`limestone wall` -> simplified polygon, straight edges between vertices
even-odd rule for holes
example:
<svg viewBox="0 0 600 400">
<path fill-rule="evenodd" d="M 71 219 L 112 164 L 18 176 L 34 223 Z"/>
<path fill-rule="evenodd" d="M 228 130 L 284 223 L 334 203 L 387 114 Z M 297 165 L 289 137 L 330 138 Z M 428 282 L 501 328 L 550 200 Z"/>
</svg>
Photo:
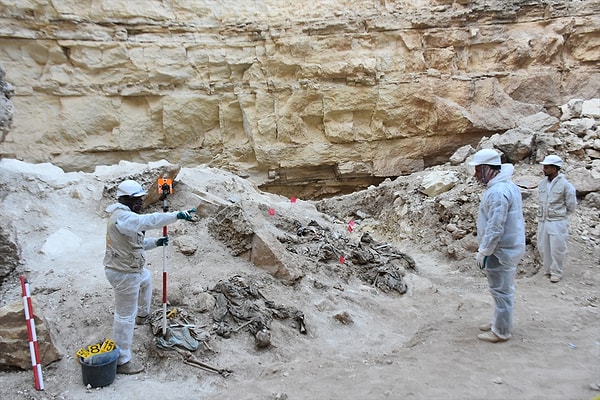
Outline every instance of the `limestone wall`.
<svg viewBox="0 0 600 400">
<path fill-rule="evenodd" d="M 96 165 L 117 163 L 121 159 L 144 162 L 163 158 L 187 166 L 206 164 L 263 177 L 272 186 L 324 181 L 363 182 L 408 173 L 447 159 L 460 145 L 477 143 L 480 138 L 518 126 L 522 118 L 543 111 L 558 117 L 560 106 L 572 98 L 594 98 L 600 93 L 600 0 L 566 1 L 473 1 L 463 0 L 363 1 L 289 1 L 127 0 L 86 1 L 0 0 L 0 65 L 13 88 L 14 117 L 11 131 L 0 145 L 0 155 L 35 162 L 51 162 L 67 170 L 92 170 Z"/>
</svg>

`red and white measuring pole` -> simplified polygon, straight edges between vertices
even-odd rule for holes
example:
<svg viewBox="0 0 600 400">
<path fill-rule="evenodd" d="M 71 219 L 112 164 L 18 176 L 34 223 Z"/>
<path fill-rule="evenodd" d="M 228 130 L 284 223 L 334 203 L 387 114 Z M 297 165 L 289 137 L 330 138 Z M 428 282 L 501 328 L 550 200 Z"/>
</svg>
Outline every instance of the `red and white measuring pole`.
<svg viewBox="0 0 600 400">
<path fill-rule="evenodd" d="M 163 246 L 163 308 L 162 329 L 162 333 L 164 337 L 166 335 L 167 327 L 167 315 L 166 311 L 167 307 L 167 246 Z M 167 196 L 172 193 L 172 180 L 165 178 L 158 178 L 158 189 L 160 194 L 163 201 L 163 212 L 168 212 L 169 208 L 167 202 Z M 166 224 L 163 228 L 163 236 L 168 236 L 168 230 Z"/>
<path fill-rule="evenodd" d="M 39 351 L 35 327 L 34 317 L 32 303 L 29 288 L 29 284 L 26 278 L 22 274 L 21 279 L 21 284 L 25 317 L 27 325 L 29 341 L 29 345 L 32 363 L 34 378 L 35 389 L 39 391 L 44 390 L 43 376 L 40 361 Z"/>
</svg>

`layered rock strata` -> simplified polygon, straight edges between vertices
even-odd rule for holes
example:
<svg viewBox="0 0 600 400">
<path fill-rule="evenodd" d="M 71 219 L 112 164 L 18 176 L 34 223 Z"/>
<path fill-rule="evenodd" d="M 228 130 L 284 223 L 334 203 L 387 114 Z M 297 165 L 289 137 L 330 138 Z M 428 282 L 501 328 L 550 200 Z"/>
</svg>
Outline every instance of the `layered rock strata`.
<svg viewBox="0 0 600 400">
<path fill-rule="evenodd" d="M 569 1 L 494 1 L 442 0 L 362 2 L 343 1 L 298 2 L 269 0 L 258 2 L 246 0 L 230 5 L 205 1 L 132 1 L 50 2 L 17 0 L 0 8 L 0 65 L 13 88 L 14 118 L 12 130 L 0 146 L 0 156 L 17 158 L 30 162 L 50 162 L 67 170 L 91 171 L 96 165 L 114 164 L 121 160 L 145 162 L 163 158 L 183 166 L 206 164 L 254 176 L 264 189 L 307 197 L 341 193 L 446 161 L 457 148 L 519 126 L 523 119 L 542 112 L 559 118 L 559 106 L 574 98 L 591 99 L 600 93 L 600 0 Z"/>
</svg>

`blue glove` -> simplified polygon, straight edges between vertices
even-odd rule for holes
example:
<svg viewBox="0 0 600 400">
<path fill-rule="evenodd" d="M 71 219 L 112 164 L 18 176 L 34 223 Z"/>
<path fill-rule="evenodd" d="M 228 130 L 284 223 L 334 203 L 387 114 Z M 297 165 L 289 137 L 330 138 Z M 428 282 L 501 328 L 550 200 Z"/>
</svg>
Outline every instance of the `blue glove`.
<svg viewBox="0 0 600 400">
<path fill-rule="evenodd" d="M 178 220 L 179 219 L 183 219 L 189 221 L 193 220 L 192 219 L 191 213 L 196 212 L 196 210 L 197 209 L 193 208 L 186 211 L 179 211 L 176 216 Z"/>
<path fill-rule="evenodd" d="M 477 265 L 480 269 L 485 269 L 486 267 L 487 260 L 487 256 L 484 256 L 482 253 L 478 252 L 476 257 L 476 261 Z"/>
<path fill-rule="evenodd" d="M 159 238 L 156 240 L 156 245 L 157 247 L 164 246 L 168 246 L 169 238 L 168 236 L 164 236 Z"/>
</svg>

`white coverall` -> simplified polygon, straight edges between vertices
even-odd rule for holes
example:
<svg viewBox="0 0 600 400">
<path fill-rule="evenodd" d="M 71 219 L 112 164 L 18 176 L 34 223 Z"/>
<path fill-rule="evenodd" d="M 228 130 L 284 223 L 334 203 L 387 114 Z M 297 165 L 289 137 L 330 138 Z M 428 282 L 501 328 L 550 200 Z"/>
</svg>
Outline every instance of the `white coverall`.
<svg viewBox="0 0 600 400">
<path fill-rule="evenodd" d="M 117 203 L 110 206 L 105 210 L 111 214 L 107 223 L 106 250 L 104 259 L 105 275 L 114 289 L 115 304 L 113 332 L 115 343 L 120 349 L 118 365 L 126 364 L 132 357 L 131 350 L 132 346 L 136 315 L 148 315 L 150 311 L 152 290 L 152 278 L 150 273 L 145 267 L 145 250 L 156 248 L 156 238 L 145 238 L 145 230 L 158 229 L 177 220 L 177 212 L 142 214 L 133 213 L 125 204 Z"/>
<path fill-rule="evenodd" d="M 479 207 L 477 226 L 477 234 L 479 245 L 479 252 L 487 256 L 486 269 L 489 290 L 495 302 L 495 306 L 491 329 L 498 337 L 508 340 L 511 336 L 515 296 L 514 279 L 517 265 L 521 260 L 525 252 L 525 228 L 522 209 L 522 198 L 519 188 L 510 180 L 515 167 L 511 164 L 502 164 L 500 173 L 487 183 L 487 188 L 482 197 Z"/>
<path fill-rule="evenodd" d="M 565 178 L 564 174 L 558 174 L 551 182 L 546 178 L 541 180 L 538 186 L 538 197 L 539 203 L 538 216 L 538 230 L 537 234 L 538 250 L 542 257 L 544 273 L 561 278 L 565 261 L 567 257 L 568 232 L 569 228 L 568 216 L 574 212 L 577 206 L 576 191 L 572 184 Z"/>
</svg>

